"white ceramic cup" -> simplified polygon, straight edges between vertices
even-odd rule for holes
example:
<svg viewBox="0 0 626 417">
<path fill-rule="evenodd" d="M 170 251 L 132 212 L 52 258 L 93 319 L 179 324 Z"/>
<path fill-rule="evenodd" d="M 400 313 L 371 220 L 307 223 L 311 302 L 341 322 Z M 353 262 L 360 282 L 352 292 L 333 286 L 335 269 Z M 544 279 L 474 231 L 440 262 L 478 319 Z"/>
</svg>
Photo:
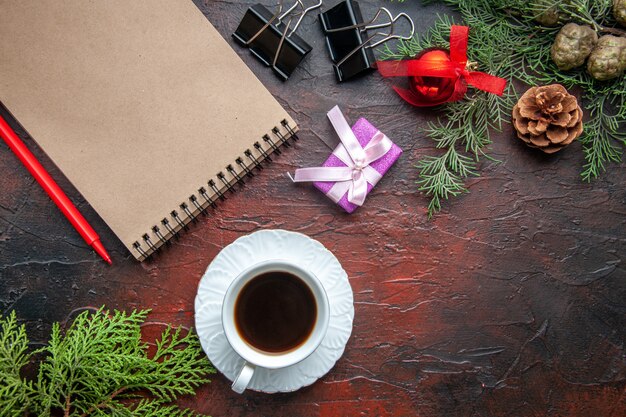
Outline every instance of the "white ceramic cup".
<svg viewBox="0 0 626 417">
<path fill-rule="evenodd" d="M 245 363 L 232 385 L 232 389 L 238 393 L 243 393 L 248 386 L 254 374 L 256 367 L 271 369 L 283 368 L 297 363 L 305 359 L 313 353 L 320 344 L 325 336 L 328 328 L 330 313 L 329 301 L 323 285 L 314 274 L 301 268 L 292 262 L 280 260 L 272 260 L 259 263 L 243 271 L 230 285 L 225 294 L 222 309 L 222 323 L 227 340 L 236 353 L 244 359 Z M 237 330 L 235 322 L 235 305 L 240 292 L 249 281 L 262 274 L 273 271 L 284 272 L 297 276 L 308 286 L 314 297 L 317 310 L 317 317 L 312 330 L 307 339 L 299 346 L 283 353 L 275 353 L 265 352 L 250 345 L 242 338 Z"/>
</svg>

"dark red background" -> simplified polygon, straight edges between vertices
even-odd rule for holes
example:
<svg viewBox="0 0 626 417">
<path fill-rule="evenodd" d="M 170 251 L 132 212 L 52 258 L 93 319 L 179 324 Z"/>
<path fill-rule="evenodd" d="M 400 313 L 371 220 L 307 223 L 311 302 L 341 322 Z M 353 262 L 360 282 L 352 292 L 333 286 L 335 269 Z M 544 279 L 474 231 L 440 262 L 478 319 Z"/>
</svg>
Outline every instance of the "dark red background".
<svg viewBox="0 0 626 417">
<path fill-rule="evenodd" d="M 0 144 L 0 305 L 1 314 L 16 310 L 35 343 L 46 341 L 52 321 L 66 319 L 76 308 L 105 305 L 115 309 L 152 308 L 152 320 L 191 326 L 193 322 L 193 301 L 200 276 L 220 249 L 242 235 L 261 229 L 280 228 L 302 232 L 322 242 L 336 255 L 348 273 L 354 293 L 356 316 L 346 351 L 333 370 L 314 385 L 291 394 L 234 394 L 221 374 L 184 404 L 215 416 L 411 416 L 434 417 L 469 416 L 572 416 L 615 417 L 626 415 L 625 384 L 626 275 L 623 263 L 626 247 L 626 172 L 617 164 L 590 185 L 580 181 L 579 172 L 584 160 L 579 142 L 551 157 L 527 148 L 512 136 L 511 127 L 495 137 L 490 153 L 502 163 L 482 163 L 481 176 L 469 180 L 470 193 L 445 204 L 444 211 L 429 221 L 425 214 L 428 199 L 417 190 L 416 160 L 438 151 L 418 129 L 438 114 L 406 106 L 377 74 L 340 85 L 336 83 L 316 20 L 307 17 L 300 33 L 315 49 L 287 83 L 281 82 L 242 48 L 233 47 L 300 124 L 302 140 L 244 188 L 199 222 L 171 248 L 148 262 L 139 264 L 29 138 L 25 140 L 98 231 L 113 257 L 113 266 L 106 265 L 86 245 L 4 144 Z M 284 172 L 323 163 L 336 139 L 324 114 L 338 103 L 351 123 L 363 115 L 406 151 L 355 214 L 346 215 L 310 186 L 292 186 Z M 197 5 L 232 45 L 230 36 L 251 1 L 232 2 L 206 1 Z M 411 2 L 388 4 L 394 11 L 409 11 L 423 34 L 434 21 L 436 13 L 450 10 Z M 380 1 L 361 1 L 365 14 L 371 17 Z"/>
</svg>

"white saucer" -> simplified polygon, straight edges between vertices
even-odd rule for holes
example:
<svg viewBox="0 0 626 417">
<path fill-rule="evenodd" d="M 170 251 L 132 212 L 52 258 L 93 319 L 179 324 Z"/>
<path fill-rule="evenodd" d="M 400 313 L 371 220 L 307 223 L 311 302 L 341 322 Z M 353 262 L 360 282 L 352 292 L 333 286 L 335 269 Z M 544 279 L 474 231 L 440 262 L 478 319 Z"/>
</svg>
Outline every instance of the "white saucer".
<svg viewBox="0 0 626 417">
<path fill-rule="evenodd" d="M 249 389 L 269 393 L 294 391 L 311 384 L 327 373 L 341 356 L 351 333 L 354 314 L 353 295 L 347 275 L 334 255 L 319 242 L 299 233 L 280 230 L 263 230 L 241 237 L 223 249 L 210 264 L 200 282 L 195 302 L 195 326 L 203 349 L 215 367 L 232 381 L 245 363 L 229 345 L 223 330 L 221 319 L 222 301 L 228 287 L 234 278 L 247 268 L 262 261 L 279 259 L 291 261 L 314 273 L 323 284 L 329 299 L 331 313 L 328 331 L 320 346 L 306 359 L 294 365 L 282 369 L 270 370 L 262 368 L 257 369 L 249 385 Z"/>
</svg>

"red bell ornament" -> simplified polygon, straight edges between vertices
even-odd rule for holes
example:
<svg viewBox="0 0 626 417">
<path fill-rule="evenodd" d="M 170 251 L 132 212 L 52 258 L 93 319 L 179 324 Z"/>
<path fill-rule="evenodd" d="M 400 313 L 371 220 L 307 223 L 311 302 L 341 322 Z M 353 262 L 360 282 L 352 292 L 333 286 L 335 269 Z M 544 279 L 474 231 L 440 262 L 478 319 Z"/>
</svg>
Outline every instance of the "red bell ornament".
<svg viewBox="0 0 626 417">
<path fill-rule="evenodd" d="M 436 100 L 438 98 L 448 97 L 452 93 L 454 84 L 453 80 L 448 78 L 444 78 L 424 76 L 415 76 L 409 77 L 409 81 L 411 90 L 425 98 Z M 427 61 L 432 61 L 434 64 L 451 61 L 447 51 L 436 49 L 423 51 L 417 59 Z"/>
<path fill-rule="evenodd" d="M 467 47 L 469 28 L 465 26 L 452 26 L 450 37 L 450 51 L 434 48 L 424 50 L 413 59 L 396 61 L 377 61 L 377 68 L 383 77 L 408 77 L 409 89 L 401 88 L 394 86 L 394 90 L 407 102 L 417 107 L 434 106 L 449 102 L 461 100 L 466 93 L 468 84 L 476 88 L 499 95 L 503 93 L 506 83 L 504 79 L 480 72 L 470 71 L 467 59 Z"/>
<path fill-rule="evenodd" d="M 435 106 L 450 101 L 452 97 L 458 95 L 462 97 L 465 91 L 460 92 L 455 90 L 455 86 L 457 79 L 431 76 L 408 76 L 409 86 L 409 90 L 393 86 L 394 90 L 406 101 L 416 106 Z M 429 49 L 422 52 L 414 59 L 423 63 L 437 67 L 450 62 L 449 52 L 442 49 Z"/>
</svg>

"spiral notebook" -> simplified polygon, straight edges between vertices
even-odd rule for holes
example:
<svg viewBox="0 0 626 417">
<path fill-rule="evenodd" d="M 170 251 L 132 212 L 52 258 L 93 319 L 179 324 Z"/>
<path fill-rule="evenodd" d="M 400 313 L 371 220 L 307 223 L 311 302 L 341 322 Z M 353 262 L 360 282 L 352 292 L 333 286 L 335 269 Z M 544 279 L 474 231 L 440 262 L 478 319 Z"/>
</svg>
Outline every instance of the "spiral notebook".
<svg viewBox="0 0 626 417">
<path fill-rule="evenodd" d="M 296 134 L 297 128 L 294 122 L 190 0 L 19 0 L 0 0 L 0 100 L 93 207 L 137 259 L 144 260 L 176 234 L 200 213 L 223 198 L 224 193 L 253 173 L 260 163 Z"/>
</svg>

